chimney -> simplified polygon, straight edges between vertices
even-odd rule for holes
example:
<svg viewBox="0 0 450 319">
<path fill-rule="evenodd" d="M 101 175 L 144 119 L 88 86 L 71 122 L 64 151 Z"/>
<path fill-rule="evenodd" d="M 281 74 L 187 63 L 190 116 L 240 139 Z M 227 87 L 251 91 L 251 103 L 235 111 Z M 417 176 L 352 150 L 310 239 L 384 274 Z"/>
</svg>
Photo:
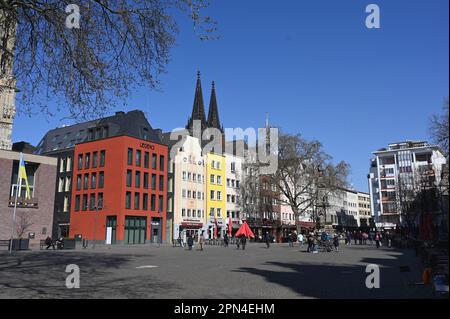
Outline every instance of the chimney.
<svg viewBox="0 0 450 319">
<path fill-rule="evenodd" d="M 116 116 L 123 115 L 125 115 L 125 112 L 121 111 L 119 111 L 115 113 Z"/>
</svg>

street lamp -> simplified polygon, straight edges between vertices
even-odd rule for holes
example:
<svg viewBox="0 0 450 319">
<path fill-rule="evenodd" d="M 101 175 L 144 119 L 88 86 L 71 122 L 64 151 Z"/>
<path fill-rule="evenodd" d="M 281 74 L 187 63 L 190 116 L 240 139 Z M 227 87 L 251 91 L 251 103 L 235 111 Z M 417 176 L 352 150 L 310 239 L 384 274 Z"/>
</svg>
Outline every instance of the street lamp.
<svg viewBox="0 0 450 319">
<path fill-rule="evenodd" d="M 103 209 L 103 201 L 104 200 L 100 199 L 97 201 L 97 205 L 93 208 L 95 209 L 94 222 L 94 228 L 93 245 L 93 249 L 95 249 L 96 245 L 96 235 L 97 221 L 97 217 L 99 209 Z"/>
</svg>

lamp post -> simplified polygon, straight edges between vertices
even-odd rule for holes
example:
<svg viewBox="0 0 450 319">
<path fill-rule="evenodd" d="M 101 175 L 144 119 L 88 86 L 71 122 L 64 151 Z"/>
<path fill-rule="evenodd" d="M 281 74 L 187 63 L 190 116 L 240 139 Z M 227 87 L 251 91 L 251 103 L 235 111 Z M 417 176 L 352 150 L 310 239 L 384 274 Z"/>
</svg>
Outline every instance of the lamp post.
<svg viewBox="0 0 450 319">
<path fill-rule="evenodd" d="M 97 223 L 97 219 L 99 208 L 102 209 L 103 209 L 103 201 L 104 200 L 100 199 L 97 201 L 97 205 L 93 208 L 95 208 L 94 222 L 94 226 L 93 243 L 93 249 L 95 249 L 96 245 L 96 233 Z"/>
</svg>

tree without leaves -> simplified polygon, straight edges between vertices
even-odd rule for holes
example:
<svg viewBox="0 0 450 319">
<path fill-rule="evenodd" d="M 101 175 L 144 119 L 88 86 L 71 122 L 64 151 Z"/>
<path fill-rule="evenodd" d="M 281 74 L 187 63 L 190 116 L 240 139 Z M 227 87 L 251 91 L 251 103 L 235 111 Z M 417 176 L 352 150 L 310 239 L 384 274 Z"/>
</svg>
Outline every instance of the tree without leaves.
<svg viewBox="0 0 450 319">
<path fill-rule="evenodd" d="M 433 140 L 441 149 L 446 157 L 448 158 L 449 154 L 449 102 L 448 97 L 444 104 L 443 113 L 439 115 L 433 115 L 430 121 L 429 131 Z"/>
<path fill-rule="evenodd" d="M 277 173 L 271 176 L 273 182 L 279 190 L 282 195 L 281 202 L 290 206 L 294 214 L 296 220 L 309 209 L 317 212 L 317 207 L 321 205 L 322 199 L 339 189 L 348 186 L 346 181 L 349 171 L 349 166 L 346 162 L 341 162 L 336 165 L 333 164 L 331 156 L 324 152 L 322 145 L 319 141 L 309 141 L 303 138 L 299 135 L 293 135 L 281 133 L 279 137 L 278 152 L 278 168 Z M 312 216 L 317 222 L 318 216 Z"/>
<path fill-rule="evenodd" d="M 53 114 L 42 97 L 59 99 L 58 110 L 66 106 L 71 118 L 86 119 L 101 116 L 114 105 L 116 100 L 123 101 L 135 86 L 144 85 L 154 88 L 158 86 L 158 75 L 164 72 L 169 59 L 169 51 L 175 41 L 177 30 L 174 14 L 180 10 L 190 15 L 202 40 L 214 37 L 216 30 L 214 21 L 200 14 L 207 5 L 206 0 L 63 0 L 58 1 L 48 0 L 37 1 L 23 0 L 0 0 L 0 27 L 16 28 L 15 49 L 9 50 L 4 46 L 0 46 L 0 59 L 4 60 L 14 54 L 14 74 L 20 87 L 22 104 L 29 106 L 21 111 L 31 115 L 35 111 Z M 75 4 L 79 6 L 81 18 L 79 29 L 66 27 L 66 20 L 69 14 L 65 12 L 68 4 Z"/>
<path fill-rule="evenodd" d="M 16 235 L 18 239 L 23 239 L 23 238 L 27 231 L 33 224 L 31 221 L 31 217 L 28 214 L 24 213 L 19 213 L 17 217 L 16 225 L 15 230 L 16 228 Z"/>
</svg>

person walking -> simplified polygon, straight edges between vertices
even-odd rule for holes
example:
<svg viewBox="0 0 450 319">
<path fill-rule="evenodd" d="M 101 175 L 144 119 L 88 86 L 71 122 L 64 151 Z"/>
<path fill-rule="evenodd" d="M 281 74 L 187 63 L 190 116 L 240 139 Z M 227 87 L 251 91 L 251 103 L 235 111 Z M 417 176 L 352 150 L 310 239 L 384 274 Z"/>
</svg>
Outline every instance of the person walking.
<svg viewBox="0 0 450 319">
<path fill-rule="evenodd" d="M 240 238 L 238 237 L 235 238 L 237 248 L 239 251 L 240 247 Z"/>
<path fill-rule="evenodd" d="M 229 242 L 229 238 L 227 233 L 225 233 L 223 241 L 224 241 L 224 247 L 228 247 Z"/>
<path fill-rule="evenodd" d="M 381 236 L 380 233 L 377 232 L 375 236 L 376 248 L 378 248 L 382 245 L 380 245 L 381 240 Z"/>
<path fill-rule="evenodd" d="M 288 241 L 290 249 L 292 246 L 293 248 L 292 235 L 290 232 L 288 235 Z"/>
<path fill-rule="evenodd" d="M 45 241 L 45 245 L 47 245 L 46 250 L 47 250 L 51 247 L 52 247 L 54 251 L 55 249 L 55 243 L 54 243 L 52 238 L 49 236 L 48 236 Z"/>
<path fill-rule="evenodd" d="M 192 250 L 193 244 L 194 244 L 194 240 L 192 236 L 192 235 L 189 234 L 187 238 L 188 249 L 191 250 Z"/>
<path fill-rule="evenodd" d="M 203 246 L 205 242 L 205 240 L 204 233 L 202 232 L 199 239 L 200 250 L 203 251 Z"/>
<path fill-rule="evenodd" d="M 354 232 L 353 236 L 354 240 L 354 244 L 357 245 L 358 241 L 358 233 L 356 232 Z"/>
<path fill-rule="evenodd" d="M 270 248 L 270 236 L 266 231 L 264 238 L 266 245 L 267 248 Z"/>
<path fill-rule="evenodd" d="M 335 250 L 337 253 L 339 250 L 339 237 L 336 233 L 333 239 L 333 242 Z"/>
<path fill-rule="evenodd" d="M 246 250 L 245 249 L 247 238 L 245 236 L 242 236 L 241 239 L 242 250 Z"/>
<path fill-rule="evenodd" d="M 304 247 L 303 246 L 304 237 L 302 233 L 301 232 L 298 236 L 298 240 L 300 247 Z"/>
</svg>

